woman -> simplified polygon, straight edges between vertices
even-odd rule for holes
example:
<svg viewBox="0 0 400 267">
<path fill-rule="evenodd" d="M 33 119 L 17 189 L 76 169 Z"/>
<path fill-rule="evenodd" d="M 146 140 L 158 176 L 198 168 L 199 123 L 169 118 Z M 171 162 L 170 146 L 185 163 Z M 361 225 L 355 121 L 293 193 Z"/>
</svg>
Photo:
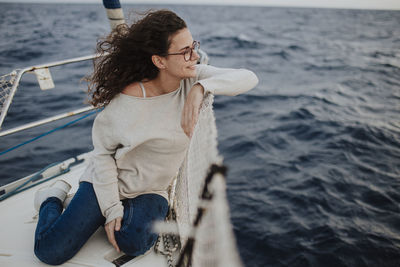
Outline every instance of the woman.
<svg viewBox="0 0 400 267">
<path fill-rule="evenodd" d="M 197 65 L 199 42 L 194 41 L 184 21 L 173 12 L 166 10 L 152 11 L 131 26 L 122 25 L 112 32 L 108 38 L 98 44 L 98 51 L 104 55 L 95 62 L 95 69 L 91 79 L 90 91 L 92 95 L 92 104 L 97 107 L 105 107 L 95 119 L 92 134 L 94 148 L 89 165 L 80 180 L 79 189 L 63 213 L 63 204 L 70 187 L 65 181 L 57 181 L 51 186 L 37 192 L 35 198 L 35 204 L 39 212 L 39 220 L 35 235 L 35 253 L 39 259 L 48 264 L 61 264 L 74 256 L 99 226 L 104 225 L 108 239 L 115 249 L 132 256 L 141 255 L 152 247 L 158 236 L 150 230 L 154 221 L 164 219 L 168 211 L 167 188 L 182 162 L 198 116 L 200 106 L 206 92 L 228 95 L 235 95 L 249 90 L 257 84 L 258 80 L 253 72 L 242 69 L 223 69 L 205 65 Z"/>
</svg>

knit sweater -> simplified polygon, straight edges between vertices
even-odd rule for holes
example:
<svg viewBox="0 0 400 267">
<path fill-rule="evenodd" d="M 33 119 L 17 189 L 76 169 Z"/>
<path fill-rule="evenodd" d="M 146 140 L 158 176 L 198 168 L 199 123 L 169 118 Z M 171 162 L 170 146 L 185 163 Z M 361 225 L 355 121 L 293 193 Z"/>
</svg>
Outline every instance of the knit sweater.
<svg viewBox="0 0 400 267">
<path fill-rule="evenodd" d="M 199 83 L 204 87 L 204 91 L 216 94 L 233 96 L 248 91 L 257 85 L 258 79 L 254 73 L 245 69 L 236 69 L 218 68 L 207 65 L 196 65 L 196 77 L 181 80 L 179 88 L 172 92 L 158 96 L 145 98 L 121 94 L 116 95 L 110 102 L 96 117 L 92 129 L 92 138 L 94 149 L 91 154 L 88 166 L 79 181 L 92 182 L 102 214 L 106 219 L 106 223 L 123 216 L 123 208 L 121 200 L 127 198 L 133 198 L 139 195 L 152 193 L 161 195 L 168 200 L 167 191 L 169 185 L 179 168 L 184 158 L 189 143 L 189 139 L 181 128 L 181 115 L 187 94 L 194 84 Z"/>
</svg>

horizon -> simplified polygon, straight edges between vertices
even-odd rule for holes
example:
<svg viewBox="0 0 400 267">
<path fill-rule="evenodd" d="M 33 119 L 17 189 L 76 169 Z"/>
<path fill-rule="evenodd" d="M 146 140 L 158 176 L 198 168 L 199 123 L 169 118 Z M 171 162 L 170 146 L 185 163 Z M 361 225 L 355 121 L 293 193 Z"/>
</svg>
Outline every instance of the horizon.
<svg viewBox="0 0 400 267">
<path fill-rule="evenodd" d="M 307 0 L 300 3 L 296 0 L 251 0 L 247 1 L 239 0 L 221 0 L 217 2 L 212 0 L 204 0 L 200 3 L 199 1 L 187 0 L 120 0 L 122 7 L 126 4 L 155 5 L 194 5 L 237 6 L 254 6 L 277 7 L 313 8 L 347 9 L 387 10 L 400 10 L 400 1 L 396 0 L 371 0 L 367 1 L 361 0 L 354 0 L 350 1 L 340 0 L 333 1 L 321 0 Z M 0 3 L 26 3 L 49 4 L 102 4 L 102 0 L 0 0 Z"/>
</svg>

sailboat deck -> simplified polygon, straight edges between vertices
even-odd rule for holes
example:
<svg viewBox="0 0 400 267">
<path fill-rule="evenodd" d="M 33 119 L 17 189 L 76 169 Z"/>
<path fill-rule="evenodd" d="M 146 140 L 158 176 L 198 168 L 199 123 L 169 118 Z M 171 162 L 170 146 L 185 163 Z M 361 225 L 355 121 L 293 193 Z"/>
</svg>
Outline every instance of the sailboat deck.
<svg viewBox="0 0 400 267">
<path fill-rule="evenodd" d="M 57 179 L 64 179 L 72 185 L 71 192 L 75 192 L 78 187 L 78 180 L 85 167 L 85 162 L 78 165 L 73 166 L 69 172 L 54 179 L 13 196 L 3 201 L 0 207 L 0 212 L 2 214 L 0 233 L 0 266 L 48 266 L 37 259 L 33 252 L 34 244 L 34 234 L 37 222 L 38 213 L 33 206 L 34 193 L 40 188 L 48 185 Z M 100 227 L 77 254 L 71 259 L 61 266 L 116 266 L 112 261 L 123 255 L 116 252 L 108 241 L 103 227 Z M 156 254 L 152 248 L 146 255 L 135 258 L 121 266 L 140 266 L 144 267 L 149 266 L 155 267 L 160 266 L 167 266 L 165 256 Z"/>
</svg>

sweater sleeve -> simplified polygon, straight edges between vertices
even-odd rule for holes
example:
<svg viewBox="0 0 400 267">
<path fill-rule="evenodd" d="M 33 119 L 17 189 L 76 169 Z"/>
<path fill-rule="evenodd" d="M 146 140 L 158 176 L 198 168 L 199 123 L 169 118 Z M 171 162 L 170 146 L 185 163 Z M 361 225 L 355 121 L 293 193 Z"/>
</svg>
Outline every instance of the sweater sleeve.
<svg viewBox="0 0 400 267">
<path fill-rule="evenodd" d="M 119 197 L 118 182 L 118 175 L 116 163 L 114 157 L 115 152 L 119 144 L 114 136 L 111 121 L 106 118 L 103 110 L 96 118 L 93 125 L 92 134 L 93 145 L 94 147 L 93 154 L 94 175 L 92 178 L 93 187 L 102 213 L 106 220 L 105 224 L 117 218 L 123 216 L 123 207 Z"/>
<path fill-rule="evenodd" d="M 248 91 L 255 87 L 258 83 L 258 79 L 254 72 L 246 69 L 241 69 L 219 68 L 208 65 L 201 64 L 196 66 L 197 70 L 197 83 L 201 84 L 204 88 L 205 92 L 210 92 L 217 95 L 223 95 L 234 96 Z"/>
</svg>

